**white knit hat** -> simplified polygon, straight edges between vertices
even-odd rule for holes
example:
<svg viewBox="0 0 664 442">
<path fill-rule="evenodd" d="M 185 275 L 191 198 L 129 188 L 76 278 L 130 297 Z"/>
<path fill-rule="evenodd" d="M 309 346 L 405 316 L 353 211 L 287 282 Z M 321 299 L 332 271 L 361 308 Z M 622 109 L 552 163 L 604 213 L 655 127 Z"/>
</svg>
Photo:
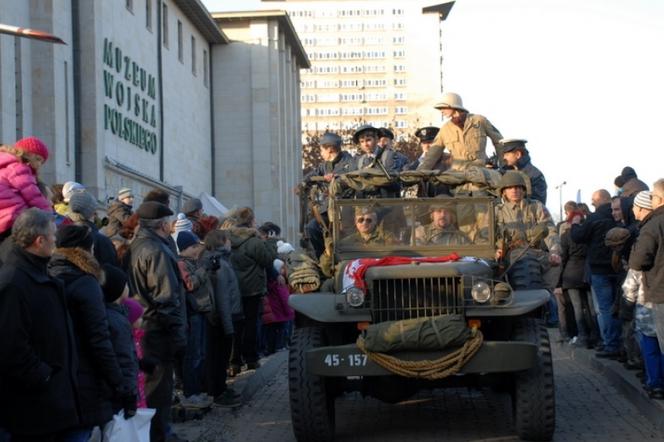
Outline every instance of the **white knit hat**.
<svg viewBox="0 0 664 442">
<path fill-rule="evenodd" d="M 62 190 L 62 194 L 64 202 L 68 203 L 72 195 L 76 192 L 80 192 L 85 191 L 85 187 L 81 184 L 77 182 L 72 181 L 68 181 L 64 183 Z"/>
<path fill-rule="evenodd" d="M 648 210 L 652 210 L 651 191 L 644 190 L 637 193 L 634 199 L 634 205 Z"/>
</svg>

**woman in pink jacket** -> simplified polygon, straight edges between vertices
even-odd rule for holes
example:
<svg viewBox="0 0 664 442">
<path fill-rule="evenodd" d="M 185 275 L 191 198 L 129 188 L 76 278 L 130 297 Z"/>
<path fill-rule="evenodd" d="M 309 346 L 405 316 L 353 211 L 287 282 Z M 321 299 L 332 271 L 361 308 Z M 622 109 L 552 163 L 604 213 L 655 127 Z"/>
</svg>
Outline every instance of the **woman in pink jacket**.
<svg viewBox="0 0 664 442">
<path fill-rule="evenodd" d="M 15 220 L 25 209 L 35 207 L 49 212 L 53 210 L 50 202 L 41 192 L 37 183 L 37 173 L 42 164 L 47 160 L 49 152 L 45 144 L 36 137 L 29 137 L 20 140 L 13 146 L 0 145 L 0 239 L 8 236 Z"/>
</svg>

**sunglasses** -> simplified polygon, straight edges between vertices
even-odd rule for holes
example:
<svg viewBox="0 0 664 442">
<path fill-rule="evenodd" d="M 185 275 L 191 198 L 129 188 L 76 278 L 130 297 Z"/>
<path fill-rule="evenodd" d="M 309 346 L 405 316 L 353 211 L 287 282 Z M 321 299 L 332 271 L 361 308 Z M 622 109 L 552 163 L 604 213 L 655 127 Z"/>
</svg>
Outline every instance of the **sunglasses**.
<svg viewBox="0 0 664 442">
<path fill-rule="evenodd" d="M 376 220 L 372 217 L 360 217 L 356 219 L 356 223 L 359 224 L 367 223 L 368 224 L 373 224 L 375 221 Z"/>
</svg>

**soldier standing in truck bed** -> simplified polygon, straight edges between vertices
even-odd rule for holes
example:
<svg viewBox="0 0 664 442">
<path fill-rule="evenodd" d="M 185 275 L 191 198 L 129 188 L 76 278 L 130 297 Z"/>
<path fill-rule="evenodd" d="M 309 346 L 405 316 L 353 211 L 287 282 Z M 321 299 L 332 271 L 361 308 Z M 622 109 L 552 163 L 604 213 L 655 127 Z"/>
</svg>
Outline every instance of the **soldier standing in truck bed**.
<svg viewBox="0 0 664 442">
<path fill-rule="evenodd" d="M 501 157 L 500 146 L 499 142 L 503 137 L 485 116 L 470 113 L 463 106 L 461 97 L 455 93 L 446 93 L 434 107 L 440 110 L 443 116 L 448 119 L 441 127 L 430 149 L 418 166 L 418 170 L 432 170 L 442 157 L 446 148 L 451 155 L 452 159 L 451 170 L 463 170 L 470 166 L 485 166 L 488 158 L 486 152 L 486 142 L 487 136 L 491 139 L 500 159 Z"/>
<path fill-rule="evenodd" d="M 529 152 L 525 146 L 528 140 L 522 139 L 504 139 L 501 141 L 502 149 L 502 157 L 505 165 L 505 169 L 512 170 L 518 170 L 524 173 L 529 177 L 531 185 L 531 193 L 530 198 L 539 201 L 546 206 L 547 190 L 547 184 L 544 176 L 541 171 L 532 164 Z"/>
</svg>

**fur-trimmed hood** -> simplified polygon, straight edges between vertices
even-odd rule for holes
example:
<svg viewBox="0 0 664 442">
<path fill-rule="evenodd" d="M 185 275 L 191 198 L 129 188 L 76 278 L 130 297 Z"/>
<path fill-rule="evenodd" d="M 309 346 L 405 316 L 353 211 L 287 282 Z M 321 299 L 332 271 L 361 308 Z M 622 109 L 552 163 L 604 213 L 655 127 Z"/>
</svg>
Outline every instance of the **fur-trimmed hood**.
<svg viewBox="0 0 664 442">
<path fill-rule="evenodd" d="M 49 273 L 59 276 L 66 275 L 72 275 L 78 273 L 83 273 L 92 275 L 100 284 L 103 284 L 104 274 L 100 265 L 93 255 L 89 252 L 80 248 L 56 248 L 49 264 Z"/>
<path fill-rule="evenodd" d="M 234 249 L 238 247 L 252 237 L 258 237 L 258 231 L 256 228 L 242 227 L 234 227 L 230 229 L 230 236 L 231 244 Z"/>
</svg>

